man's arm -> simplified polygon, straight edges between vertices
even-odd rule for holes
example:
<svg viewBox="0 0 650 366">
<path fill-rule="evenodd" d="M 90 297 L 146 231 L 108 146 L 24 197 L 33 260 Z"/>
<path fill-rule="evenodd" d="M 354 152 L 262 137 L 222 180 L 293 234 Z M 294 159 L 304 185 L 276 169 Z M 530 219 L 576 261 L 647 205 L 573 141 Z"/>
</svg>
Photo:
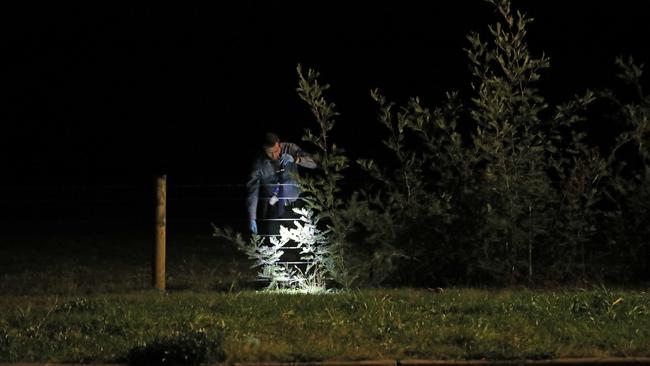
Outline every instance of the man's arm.
<svg viewBox="0 0 650 366">
<path fill-rule="evenodd" d="M 246 184 L 247 190 L 247 209 L 249 217 L 248 216 L 249 220 L 256 220 L 257 207 L 258 203 L 259 196 L 260 174 L 257 164 L 254 164 L 250 177 Z"/>
<path fill-rule="evenodd" d="M 317 165 L 313 158 L 309 154 L 304 151 L 297 145 L 293 143 L 287 143 L 287 152 L 295 157 L 295 163 L 305 168 L 314 169 Z"/>
</svg>

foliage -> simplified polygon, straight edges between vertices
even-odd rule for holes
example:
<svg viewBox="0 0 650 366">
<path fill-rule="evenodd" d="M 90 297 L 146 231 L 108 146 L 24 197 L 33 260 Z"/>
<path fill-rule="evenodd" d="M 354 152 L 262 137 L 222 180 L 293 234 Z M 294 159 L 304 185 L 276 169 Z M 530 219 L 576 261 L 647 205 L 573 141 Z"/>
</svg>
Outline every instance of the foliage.
<svg viewBox="0 0 650 366">
<path fill-rule="evenodd" d="M 475 88 L 476 96 L 472 98 L 471 118 L 477 124 L 472 140 L 478 158 L 484 165 L 480 172 L 480 197 L 483 214 L 479 235 L 483 239 L 478 250 L 479 268 L 493 277 L 508 281 L 514 281 L 526 275 L 531 280 L 534 272 L 533 252 L 537 250 L 535 244 L 546 239 L 550 206 L 555 198 L 547 173 L 544 152 L 549 142 L 544 132 L 541 115 L 548 106 L 533 84 L 540 78 L 540 71 L 550 65 L 547 57 L 536 58 L 530 54 L 525 41 L 525 26 L 530 20 L 522 14 L 512 15 L 508 1 L 496 4 L 505 22 L 505 27 L 499 22 L 490 28 L 493 45 L 484 44 L 478 34 L 472 34 L 468 37 L 471 46 L 467 51 L 471 64 L 472 73 L 478 84 Z"/>
<path fill-rule="evenodd" d="M 523 14 L 511 15 L 508 1 L 496 4 L 506 23 L 505 28 L 500 22 L 489 29 L 494 42 L 490 46 L 476 34 L 469 35 L 470 47 L 467 51 L 476 82 L 473 86 L 476 96 L 471 99 L 471 107 L 467 107 L 455 92 L 448 93 L 445 104 L 432 110 L 423 106 L 418 98 L 412 98 L 405 106 L 397 108 L 376 90 L 371 95 L 379 105 L 379 123 L 390 132 L 384 143 L 394 156 L 395 166 L 383 168 L 374 160 L 359 160 L 360 166 L 379 182 L 379 187 L 371 191 L 363 191 L 354 196 L 347 212 L 351 220 L 363 228 L 365 246 L 370 247 L 372 268 L 367 273 L 381 273 L 383 277 L 369 279 L 374 283 L 382 283 L 389 279 L 415 284 L 469 277 L 483 278 L 487 275 L 499 282 L 517 281 L 526 274 L 533 279 L 533 245 L 547 239 L 551 206 L 554 195 L 544 152 L 552 148 L 540 116 L 548 107 L 532 84 L 540 78 L 539 71 L 549 65 L 547 57 L 535 58 L 529 53 L 525 41 L 525 27 L 529 20 Z M 410 279 L 404 276 L 405 268 L 411 268 Z M 469 116 L 462 114 L 463 109 L 469 110 Z"/>
<path fill-rule="evenodd" d="M 343 172 L 348 166 L 348 159 L 336 145 L 330 141 L 330 133 L 336 122 L 335 118 L 338 114 L 335 109 L 335 104 L 327 102 L 323 93 L 329 89 L 329 85 L 319 83 L 319 74 L 310 68 L 305 75 L 300 64 L 297 68 L 298 82 L 297 94 L 306 103 L 315 119 L 318 126 L 318 130 L 305 129 L 303 140 L 314 146 L 316 150 L 313 156 L 318 165 L 319 174 L 295 177 L 304 192 L 305 207 L 315 214 L 315 222 L 321 222 L 325 227 L 321 233 L 326 236 L 327 248 L 327 259 L 322 262 L 324 272 L 334 280 L 346 287 L 350 286 L 354 278 L 349 261 L 351 257 L 347 255 L 347 234 L 349 230 L 349 224 L 340 213 L 344 206 L 344 202 L 340 195 L 341 191 L 340 183 L 343 178 Z"/>
<path fill-rule="evenodd" d="M 234 231 L 230 228 L 221 229 L 213 224 L 213 236 L 223 238 L 235 244 L 239 250 L 246 254 L 247 257 L 253 261 L 251 268 L 259 267 L 260 271 L 257 276 L 260 279 L 268 282 L 267 289 L 274 289 L 280 286 L 291 286 L 295 271 L 291 268 L 282 265 L 278 263 L 284 253 L 282 249 L 285 243 L 278 241 L 275 237 L 271 237 L 270 244 L 265 243 L 265 238 L 256 234 L 252 234 L 249 241 L 244 240 L 242 234 Z"/>
<path fill-rule="evenodd" d="M 500 20 L 488 28 L 488 38 L 477 33 L 469 33 L 467 53 L 472 80 L 470 97 L 462 98 L 459 92 L 448 92 L 441 105 L 431 108 L 415 96 L 402 105 L 389 101 L 378 89 L 370 92 L 378 106 L 378 125 L 385 133 L 386 153 L 357 160 L 353 166 L 362 170 L 370 182 L 354 192 L 343 192 L 340 187 L 349 160 L 331 139 L 337 111 L 324 95 L 330 85 L 320 83 L 318 73 L 310 69 L 305 76 L 298 65 L 298 95 L 309 107 L 318 125 L 316 132 L 306 129 L 304 140 L 314 145 L 320 173 L 297 178 L 306 194 L 305 201 L 323 235 L 323 248 L 328 247 L 322 271 L 344 287 L 384 285 L 433 286 L 446 283 L 499 284 L 562 282 L 598 278 L 617 279 L 647 276 L 649 231 L 647 209 L 650 204 L 650 132 L 650 98 L 644 94 L 640 81 L 644 67 L 619 57 L 620 78 L 633 87 L 637 101 L 623 102 L 611 91 L 596 93 L 588 90 L 558 105 L 549 105 L 538 86 L 543 71 L 551 66 L 547 55 L 535 56 L 528 47 L 526 26 L 533 20 L 519 11 L 512 12 L 510 0 L 491 0 Z M 613 121 L 619 123 L 611 144 L 598 144 L 589 133 L 595 125 L 604 121 L 591 110 L 595 103 L 607 100 L 618 109 Z"/>
<path fill-rule="evenodd" d="M 300 216 L 293 223 L 295 228 L 280 227 L 279 236 L 270 236 L 268 245 L 263 236 L 253 234 L 249 242 L 245 241 L 240 233 L 236 233 L 230 228 L 223 229 L 213 226 L 215 236 L 224 238 L 233 243 L 253 261 L 252 268 L 259 268 L 258 278 L 268 283 L 266 290 L 293 290 L 312 293 L 326 291 L 327 280 L 329 276 L 328 269 L 333 267 L 329 243 L 325 234 L 317 227 L 318 221 L 311 210 L 302 208 L 293 208 L 294 212 Z M 299 251 L 299 258 L 307 264 L 304 270 L 294 265 L 282 265 L 282 257 L 289 242 Z"/>
<path fill-rule="evenodd" d="M 598 226 L 603 214 L 600 204 L 603 198 L 601 182 L 607 175 L 607 163 L 596 148 L 587 144 L 585 131 L 590 127 L 584 113 L 595 100 L 594 94 L 588 90 L 583 96 L 576 96 L 574 100 L 556 107 L 551 121 L 549 135 L 553 143 L 547 153 L 550 174 L 556 178 L 555 185 L 556 196 L 559 200 L 554 208 L 554 219 L 550 225 L 553 242 L 548 248 L 556 253 L 548 257 L 554 261 L 545 263 L 550 270 L 548 277 L 557 280 L 564 280 L 577 277 L 585 278 L 586 274 L 588 247 L 595 240 Z"/>
<path fill-rule="evenodd" d="M 647 246 L 642 236 L 647 232 L 647 214 L 640 207 L 647 207 L 648 168 L 647 140 L 648 99 L 644 97 L 638 80 L 643 68 L 618 60 L 622 77 L 635 87 L 641 103 L 621 105 L 622 118 L 630 129 L 617 137 L 617 146 L 609 154 L 590 142 L 587 133 L 594 122 L 587 112 L 598 96 L 589 91 L 557 106 L 549 106 L 536 84 L 550 64 L 548 57 L 532 55 L 526 43 L 526 26 L 533 20 L 519 12 L 513 13 L 507 0 L 492 1 L 502 20 L 489 28 L 490 39 L 487 43 L 477 32 L 468 36 L 470 45 L 466 50 L 470 63 L 473 96 L 465 103 L 456 92 L 447 93 L 445 102 L 439 107 L 429 109 L 417 98 L 411 98 L 403 107 L 390 102 L 376 89 L 370 94 L 379 106 L 378 122 L 388 133 L 384 143 L 391 155 L 390 159 L 359 159 L 358 164 L 375 181 L 374 185 L 354 193 L 340 213 L 347 223 L 345 234 L 348 246 L 346 263 L 361 263 L 355 277 L 360 284 L 393 284 L 430 285 L 437 282 L 505 283 L 563 281 L 601 275 L 604 263 L 600 258 L 617 249 L 603 247 L 600 231 L 616 225 L 611 241 L 630 240 L 619 263 L 625 263 L 632 257 L 647 258 Z M 638 146 L 639 164 L 631 180 L 625 175 L 615 151 L 626 143 Z M 616 209 L 610 210 L 606 196 L 614 197 Z"/>
<path fill-rule="evenodd" d="M 329 278 L 329 269 L 333 267 L 331 249 L 327 236 L 317 227 L 318 223 L 318 218 L 314 218 L 314 214 L 311 210 L 302 208 L 294 208 L 294 212 L 299 215 L 299 220 L 294 221 L 295 228 L 287 228 L 281 225 L 280 232 L 280 239 L 272 238 L 277 240 L 281 243 L 293 242 L 300 250 L 300 259 L 307 262 L 306 268 L 302 271 L 298 270 L 298 273 L 295 279 L 297 289 L 310 293 L 326 291 L 327 281 Z"/>
<path fill-rule="evenodd" d="M 458 263 L 446 244 L 451 243 L 453 227 L 458 221 L 459 216 L 450 203 L 457 192 L 461 197 L 463 188 L 468 188 L 465 154 L 462 149 L 462 142 L 456 126 L 460 106 L 456 94 L 448 94 L 448 101 L 446 105 L 431 111 L 423 107 L 417 98 L 411 99 L 408 105 L 395 112 L 395 105 L 387 101 L 376 89 L 371 95 L 380 106 L 379 121 L 390 133 L 384 143 L 394 156 L 395 165 L 388 168 L 381 167 L 374 159 L 361 159 L 357 162 L 379 184 L 354 195 L 346 212 L 348 220 L 355 223 L 360 235 L 356 235 L 357 244 L 372 253 L 363 272 L 367 274 L 365 281 L 374 284 L 406 281 L 414 283 L 413 274 L 432 280 L 441 270 L 451 274 Z M 410 137 L 417 143 L 406 145 Z"/>
</svg>

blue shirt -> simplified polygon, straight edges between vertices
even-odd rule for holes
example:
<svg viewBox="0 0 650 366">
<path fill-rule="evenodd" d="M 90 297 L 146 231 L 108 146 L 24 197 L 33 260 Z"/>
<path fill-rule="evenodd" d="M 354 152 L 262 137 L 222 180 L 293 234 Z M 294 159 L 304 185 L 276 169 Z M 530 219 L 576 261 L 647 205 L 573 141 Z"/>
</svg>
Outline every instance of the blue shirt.
<svg viewBox="0 0 650 366">
<path fill-rule="evenodd" d="M 294 162 L 280 166 L 279 160 L 273 160 L 263 153 L 259 157 L 255 159 L 247 185 L 247 208 L 250 219 L 257 220 L 257 208 L 260 197 L 267 205 L 269 200 L 273 195 L 273 190 L 278 187 L 280 188 L 278 198 L 285 201 L 293 202 L 298 198 L 300 191 L 298 186 L 292 177 L 293 174 L 297 174 L 299 165 L 303 167 L 312 169 L 316 167 L 316 164 L 312 158 L 295 144 L 287 142 L 280 142 L 280 156 L 285 153 L 294 157 Z M 284 204 L 282 201 L 277 204 Z"/>
</svg>

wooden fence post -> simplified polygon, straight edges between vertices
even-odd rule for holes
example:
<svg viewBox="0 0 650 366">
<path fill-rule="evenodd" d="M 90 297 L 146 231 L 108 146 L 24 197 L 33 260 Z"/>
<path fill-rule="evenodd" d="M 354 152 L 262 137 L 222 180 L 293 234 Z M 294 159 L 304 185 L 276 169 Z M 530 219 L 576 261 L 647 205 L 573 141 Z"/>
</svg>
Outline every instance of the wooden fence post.
<svg viewBox="0 0 650 366">
<path fill-rule="evenodd" d="M 166 244 L 166 182 L 167 178 L 165 174 L 156 178 L 156 199 L 157 203 L 156 208 L 156 222 L 155 245 L 154 249 L 152 278 L 153 286 L 160 291 L 165 291 L 166 284 L 165 279 Z"/>
</svg>

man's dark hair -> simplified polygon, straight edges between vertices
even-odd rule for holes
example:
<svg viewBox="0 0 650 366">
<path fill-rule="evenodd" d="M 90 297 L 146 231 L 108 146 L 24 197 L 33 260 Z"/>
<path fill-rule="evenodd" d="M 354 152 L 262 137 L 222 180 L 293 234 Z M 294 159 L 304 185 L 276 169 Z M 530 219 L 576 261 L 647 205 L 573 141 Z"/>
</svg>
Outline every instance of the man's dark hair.
<svg viewBox="0 0 650 366">
<path fill-rule="evenodd" d="M 274 133 L 270 133 L 270 132 L 265 134 L 263 142 L 263 148 L 269 148 L 274 147 L 276 143 L 280 142 L 280 138 Z"/>
</svg>

